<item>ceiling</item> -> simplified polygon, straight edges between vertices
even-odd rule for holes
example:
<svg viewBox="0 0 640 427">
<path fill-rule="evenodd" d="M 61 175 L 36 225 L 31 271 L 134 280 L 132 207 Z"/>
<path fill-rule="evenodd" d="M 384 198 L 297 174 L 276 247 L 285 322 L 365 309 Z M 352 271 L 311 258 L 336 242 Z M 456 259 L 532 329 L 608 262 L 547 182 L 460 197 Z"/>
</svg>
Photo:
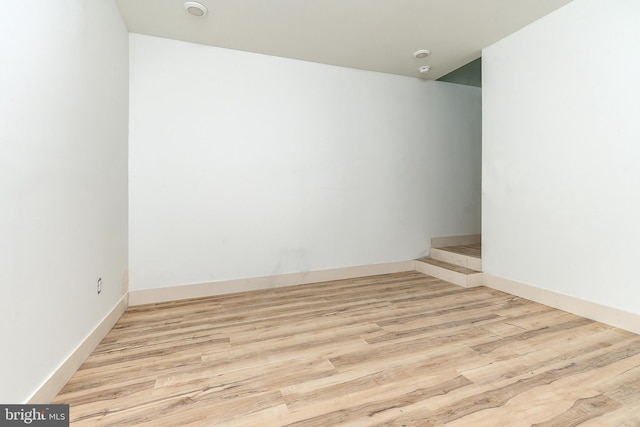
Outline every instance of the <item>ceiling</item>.
<svg viewBox="0 0 640 427">
<path fill-rule="evenodd" d="M 130 32 L 186 41 L 220 47 L 353 68 L 434 80 L 479 57 L 483 48 L 488 46 L 567 3 L 572 0 L 198 0 L 209 9 L 206 17 L 195 17 L 185 12 L 182 0 L 115 0 Z M 412 53 L 419 49 L 429 49 L 432 53 L 427 58 L 415 59 Z M 427 74 L 421 74 L 417 68 L 428 64 L 432 67 Z"/>
</svg>

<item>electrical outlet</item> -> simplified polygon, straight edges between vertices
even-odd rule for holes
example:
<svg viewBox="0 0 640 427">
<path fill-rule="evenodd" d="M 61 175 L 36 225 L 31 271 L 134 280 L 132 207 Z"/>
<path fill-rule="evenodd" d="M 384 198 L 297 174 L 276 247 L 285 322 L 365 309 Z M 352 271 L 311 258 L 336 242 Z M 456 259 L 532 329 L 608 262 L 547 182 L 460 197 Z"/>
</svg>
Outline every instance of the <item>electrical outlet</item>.
<svg viewBox="0 0 640 427">
<path fill-rule="evenodd" d="M 102 280 L 100 277 L 97 282 L 97 293 L 100 294 L 102 290 Z"/>
</svg>

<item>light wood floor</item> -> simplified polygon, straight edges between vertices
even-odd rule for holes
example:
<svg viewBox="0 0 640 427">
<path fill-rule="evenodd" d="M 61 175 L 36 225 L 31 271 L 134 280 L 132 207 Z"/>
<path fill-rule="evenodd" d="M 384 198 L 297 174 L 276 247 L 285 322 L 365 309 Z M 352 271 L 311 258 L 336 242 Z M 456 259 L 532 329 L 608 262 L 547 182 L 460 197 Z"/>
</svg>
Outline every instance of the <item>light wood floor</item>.
<svg viewBox="0 0 640 427">
<path fill-rule="evenodd" d="M 475 243 L 477 244 L 472 244 L 452 246 L 439 248 L 439 249 L 460 254 L 470 256 L 477 258 L 482 258 L 482 252 L 481 243 Z"/>
<path fill-rule="evenodd" d="M 72 425 L 227 426 L 438 426 L 640 426 L 640 336 L 483 287 L 466 289 L 417 273 L 402 273 L 130 308 L 54 401 L 70 404 Z"/>
</svg>

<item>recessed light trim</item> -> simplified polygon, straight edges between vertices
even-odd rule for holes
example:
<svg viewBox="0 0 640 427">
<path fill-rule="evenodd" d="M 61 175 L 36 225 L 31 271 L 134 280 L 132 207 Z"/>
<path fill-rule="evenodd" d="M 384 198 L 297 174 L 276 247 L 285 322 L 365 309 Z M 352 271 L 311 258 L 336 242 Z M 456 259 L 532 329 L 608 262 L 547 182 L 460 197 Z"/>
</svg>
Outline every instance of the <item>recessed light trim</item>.
<svg viewBox="0 0 640 427">
<path fill-rule="evenodd" d="M 414 52 L 414 57 L 418 59 L 424 58 L 430 55 L 431 53 L 432 52 L 428 49 L 421 49 Z"/>
<path fill-rule="evenodd" d="M 208 11 L 206 7 L 200 3 L 196 2 L 189 1 L 184 3 L 184 8 L 186 12 L 194 16 L 199 17 L 203 17 L 207 15 Z"/>
</svg>

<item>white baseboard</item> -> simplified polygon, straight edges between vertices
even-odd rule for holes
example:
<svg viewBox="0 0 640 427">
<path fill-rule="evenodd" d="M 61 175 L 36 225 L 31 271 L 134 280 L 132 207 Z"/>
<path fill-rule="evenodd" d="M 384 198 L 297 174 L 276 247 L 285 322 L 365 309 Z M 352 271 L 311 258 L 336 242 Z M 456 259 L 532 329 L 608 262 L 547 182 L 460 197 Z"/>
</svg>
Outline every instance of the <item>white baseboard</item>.
<svg viewBox="0 0 640 427">
<path fill-rule="evenodd" d="M 230 280 L 206 283 L 129 291 L 129 305 L 132 306 L 195 298 L 266 289 L 336 280 L 407 271 L 414 271 L 414 260 L 406 261 L 349 267 L 325 270 L 241 279 Z"/>
<path fill-rule="evenodd" d="M 431 239 L 431 248 L 438 248 L 451 246 L 464 245 L 472 244 L 481 243 L 481 234 L 474 234 L 472 235 L 451 236 L 443 237 L 435 237 Z"/>
<path fill-rule="evenodd" d="M 75 350 L 71 354 L 36 391 L 28 400 L 27 403 L 32 404 L 48 404 L 60 391 L 86 359 L 112 328 L 125 311 L 128 305 L 128 294 L 125 293 L 112 309 L 98 324 Z"/>
<path fill-rule="evenodd" d="M 640 315 L 606 306 L 567 295 L 491 275 L 484 273 L 483 278 L 483 284 L 488 287 L 502 291 L 513 295 L 518 296 L 600 322 L 638 334 L 640 334 Z"/>
</svg>

